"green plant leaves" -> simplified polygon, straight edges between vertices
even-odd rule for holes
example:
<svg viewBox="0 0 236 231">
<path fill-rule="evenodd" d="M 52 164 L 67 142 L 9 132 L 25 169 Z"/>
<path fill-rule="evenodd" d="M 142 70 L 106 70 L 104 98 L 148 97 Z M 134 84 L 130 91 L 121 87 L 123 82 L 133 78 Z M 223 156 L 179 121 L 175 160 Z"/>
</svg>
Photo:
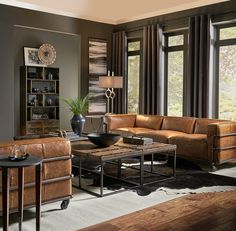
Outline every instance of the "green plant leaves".
<svg viewBox="0 0 236 231">
<path fill-rule="evenodd" d="M 63 97 L 60 98 L 64 101 L 64 103 L 68 105 L 71 112 L 75 115 L 77 115 L 82 114 L 86 112 L 88 108 L 90 100 L 90 96 L 88 95 L 87 95 L 83 98 L 78 97 L 74 99 Z"/>
</svg>

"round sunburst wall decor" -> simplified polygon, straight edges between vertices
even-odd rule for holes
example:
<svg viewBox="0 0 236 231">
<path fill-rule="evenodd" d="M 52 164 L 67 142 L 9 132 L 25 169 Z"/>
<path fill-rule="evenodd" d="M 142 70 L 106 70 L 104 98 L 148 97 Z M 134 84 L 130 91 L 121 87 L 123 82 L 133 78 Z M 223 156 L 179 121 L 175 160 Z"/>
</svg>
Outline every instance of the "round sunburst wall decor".
<svg viewBox="0 0 236 231">
<path fill-rule="evenodd" d="M 56 59 L 56 51 L 54 47 L 50 44 L 49 44 L 46 43 L 41 45 L 38 52 L 38 56 L 40 60 L 43 64 L 50 65 L 54 63 Z"/>
</svg>

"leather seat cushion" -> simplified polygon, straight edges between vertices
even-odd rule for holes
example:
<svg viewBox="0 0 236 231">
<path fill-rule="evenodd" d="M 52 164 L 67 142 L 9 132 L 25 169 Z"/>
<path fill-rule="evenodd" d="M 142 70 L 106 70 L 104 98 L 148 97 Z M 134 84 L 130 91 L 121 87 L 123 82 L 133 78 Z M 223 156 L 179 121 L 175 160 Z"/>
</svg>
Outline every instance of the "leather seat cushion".
<svg viewBox="0 0 236 231">
<path fill-rule="evenodd" d="M 170 137 L 169 142 L 171 144 L 176 144 L 177 146 L 177 154 L 181 154 L 180 155 L 189 157 L 193 159 L 198 159 L 207 160 L 208 158 L 208 152 L 207 139 L 207 135 L 205 134 L 186 134 L 182 136 L 174 136 Z"/>
<path fill-rule="evenodd" d="M 126 127 L 124 128 L 118 128 L 111 131 L 113 133 L 120 134 L 122 136 L 137 135 L 141 133 L 149 133 L 155 131 L 154 129 L 145 128 L 133 127 Z"/>
<path fill-rule="evenodd" d="M 165 143 L 169 143 L 169 138 L 173 136 L 184 136 L 185 134 L 185 133 L 177 131 L 165 130 L 153 130 L 155 131 L 151 130 L 153 131 L 143 132 L 138 133 L 138 136 L 153 138 L 154 141 L 159 142 Z"/>
</svg>

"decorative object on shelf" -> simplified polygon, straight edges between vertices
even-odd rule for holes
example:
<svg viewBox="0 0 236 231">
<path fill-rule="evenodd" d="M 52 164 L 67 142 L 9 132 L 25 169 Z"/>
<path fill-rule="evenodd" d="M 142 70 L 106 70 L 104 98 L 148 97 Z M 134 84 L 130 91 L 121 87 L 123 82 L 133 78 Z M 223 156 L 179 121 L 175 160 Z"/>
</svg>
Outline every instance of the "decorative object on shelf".
<svg viewBox="0 0 236 231">
<path fill-rule="evenodd" d="M 51 98 L 47 98 L 46 100 L 46 104 L 47 106 L 51 106 L 53 103 L 53 102 Z"/>
<path fill-rule="evenodd" d="M 32 88 L 32 92 L 36 93 L 39 92 L 39 88 Z"/>
<path fill-rule="evenodd" d="M 50 65 L 54 63 L 56 59 L 56 51 L 55 49 L 51 44 L 45 43 L 46 44 L 42 44 L 39 49 L 38 54 L 40 60 L 43 64 Z"/>
<path fill-rule="evenodd" d="M 121 76 L 114 76 L 114 72 L 112 72 L 112 76 L 110 76 L 110 71 L 108 71 L 108 76 L 99 76 L 99 87 L 103 88 L 107 88 L 105 95 L 107 99 L 107 113 L 113 113 L 113 109 L 114 107 L 113 103 L 115 96 L 114 88 L 122 88 L 123 86 L 123 77 Z M 111 110 L 110 107 L 110 102 L 111 104 Z"/>
<path fill-rule="evenodd" d="M 102 75 L 107 73 L 107 43 L 105 40 L 95 39 L 89 39 L 89 74 L 92 75 Z"/>
<path fill-rule="evenodd" d="M 74 99 L 68 98 L 62 98 L 63 101 L 68 105 L 70 110 L 73 114 L 73 116 L 71 120 L 71 125 L 73 132 L 81 136 L 84 127 L 85 121 L 85 117 L 84 119 L 83 113 L 85 113 L 87 111 L 90 99 L 90 97 L 91 96 L 87 95 L 83 98 L 78 97 Z"/>
<path fill-rule="evenodd" d="M 46 66 L 39 58 L 38 53 L 39 49 L 36 48 L 24 47 L 24 58 L 25 66 Z"/>
<path fill-rule="evenodd" d="M 53 78 L 53 74 L 49 72 L 47 78 L 49 79 L 47 80 L 52 80 Z"/>
<path fill-rule="evenodd" d="M 34 101 L 30 101 L 29 103 L 28 101 L 28 106 L 35 106 L 35 102 Z"/>
<path fill-rule="evenodd" d="M 88 135 L 88 139 L 93 143 L 98 146 L 103 147 L 107 147 L 112 145 L 119 141 L 120 137 L 120 135 L 119 134 L 105 133 L 91 133 L 89 134 Z"/>
<path fill-rule="evenodd" d="M 45 120 L 49 119 L 49 118 L 48 114 L 44 113 L 45 114 L 38 114 L 34 113 L 33 115 L 32 113 L 32 120 Z"/>
<path fill-rule="evenodd" d="M 45 92 L 45 93 L 49 91 L 48 88 L 49 87 L 44 87 L 44 90 L 41 92 Z"/>
</svg>

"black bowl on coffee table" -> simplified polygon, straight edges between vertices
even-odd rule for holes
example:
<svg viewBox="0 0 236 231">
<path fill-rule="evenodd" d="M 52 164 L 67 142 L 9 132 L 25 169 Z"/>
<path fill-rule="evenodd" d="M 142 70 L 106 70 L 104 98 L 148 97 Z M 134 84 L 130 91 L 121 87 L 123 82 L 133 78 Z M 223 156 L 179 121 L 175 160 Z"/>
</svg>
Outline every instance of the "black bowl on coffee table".
<svg viewBox="0 0 236 231">
<path fill-rule="evenodd" d="M 112 145 L 116 143 L 120 139 L 120 135 L 119 134 L 105 133 L 91 133 L 87 135 L 89 140 L 94 144 L 101 147 L 107 147 Z"/>
</svg>

